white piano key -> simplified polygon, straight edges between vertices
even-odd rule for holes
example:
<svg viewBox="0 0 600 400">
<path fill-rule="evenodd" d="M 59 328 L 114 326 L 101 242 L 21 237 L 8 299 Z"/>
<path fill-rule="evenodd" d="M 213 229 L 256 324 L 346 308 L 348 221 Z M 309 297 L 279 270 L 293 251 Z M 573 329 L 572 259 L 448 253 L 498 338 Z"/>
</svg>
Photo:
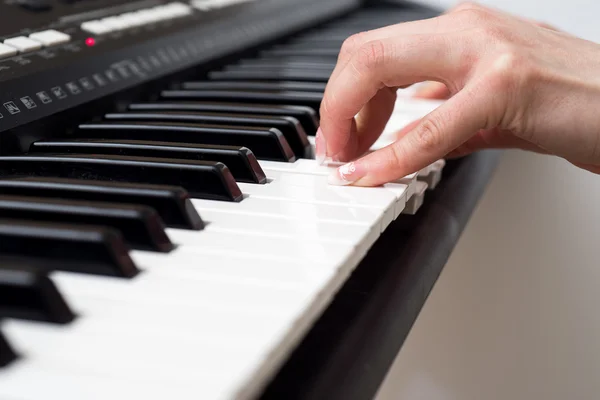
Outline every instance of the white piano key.
<svg viewBox="0 0 600 400">
<path fill-rule="evenodd" d="M 143 384 L 147 382 L 169 386 L 186 386 L 189 393 L 217 393 L 230 384 L 233 376 L 239 379 L 245 375 L 260 354 L 259 348 L 267 344 L 250 340 L 243 345 L 244 334 L 236 338 L 243 342 L 225 344 L 225 337 L 222 344 L 205 344 L 199 341 L 204 335 L 158 324 L 147 326 L 145 330 L 138 330 L 136 325 L 111 325 L 102 320 L 95 323 L 90 319 L 67 327 L 54 327 L 50 325 L 32 324 L 21 321 L 7 321 L 3 328 L 17 348 L 30 349 L 24 355 L 24 364 L 29 356 L 34 365 L 45 364 L 54 368 L 77 371 L 81 374 L 101 376 L 109 381 L 125 379 L 132 383 Z"/>
<path fill-rule="evenodd" d="M 263 236 L 256 234 L 245 234 L 237 232 L 223 232 L 213 231 L 210 224 L 202 231 L 193 231 L 166 229 L 172 242 L 179 246 L 172 254 L 198 253 L 221 254 L 242 254 L 251 257 L 285 261 L 292 260 L 306 260 L 304 261 L 338 266 L 351 260 L 355 251 L 355 245 L 334 242 L 322 243 L 315 241 L 308 242 L 300 239 Z"/>
<path fill-rule="evenodd" d="M 211 224 L 211 229 L 218 232 L 229 232 L 254 233 L 292 238 L 302 238 L 306 240 L 320 240 L 344 243 L 360 243 L 369 235 L 370 231 L 366 226 L 342 223 L 314 221 L 310 222 L 285 219 L 269 216 L 243 215 L 197 208 L 204 221 Z"/>
<path fill-rule="evenodd" d="M 426 191 L 428 186 L 426 182 L 419 181 L 416 185 L 417 189 L 415 195 L 407 202 L 405 210 L 403 212 L 404 214 L 415 215 L 423 203 Z"/>
<path fill-rule="evenodd" d="M 267 177 L 271 179 L 270 183 L 263 185 L 259 185 L 240 183 L 239 185 L 243 192 L 256 197 L 260 196 L 265 198 L 273 196 L 286 196 L 286 188 L 295 193 L 296 188 L 304 188 L 303 193 L 312 195 L 305 198 L 301 196 L 296 197 L 297 201 L 314 201 L 336 205 L 340 204 L 354 206 L 364 206 L 377 208 L 388 207 L 393 204 L 395 196 L 391 192 L 380 187 L 374 188 L 340 187 L 328 185 L 326 176 L 311 176 L 300 174 L 293 174 L 279 173 L 275 172 L 267 172 Z M 289 200 L 295 199 L 290 196 Z"/>
<path fill-rule="evenodd" d="M 316 230 L 315 237 L 329 238 L 343 229 L 337 238 L 343 241 L 355 235 L 362 238 L 353 242 L 357 244 L 357 253 L 362 254 L 372 246 L 380 235 L 382 215 L 374 209 L 353 207 L 341 208 L 336 206 L 289 202 L 284 202 L 271 199 L 263 199 L 248 197 L 240 203 L 235 203 L 206 200 L 191 200 L 201 216 L 208 215 L 213 212 L 227 215 L 233 221 L 237 217 L 243 218 L 248 216 L 254 219 L 261 218 L 267 218 L 267 222 L 263 226 L 267 229 L 277 230 L 283 224 L 292 224 L 295 233 L 312 235 L 312 230 Z M 231 225 L 214 224 L 214 231 L 254 232 L 254 228 L 248 225 L 240 226 L 230 230 Z M 304 226 L 308 227 L 309 231 L 305 230 Z"/>
<path fill-rule="evenodd" d="M 200 261 L 198 255 L 188 253 L 188 257 L 174 257 L 170 254 L 161 254 L 143 251 L 131 251 L 132 259 L 146 271 L 150 271 L 156 275 L 189 280 L 230 282 L 247 284 L 248 285 L 281 287 L 290 284 L 296 287 L 305 287 L 309 285 L 318 284 L 331 277 L 332 270 L 319 265 L 303 262 L 302 260 L 288 261 L 284 264 L 278 261 L 249 258 L 243 255 L 229 254 L 225 255 L 219 254 L 203 254 Z M 175 267 L 164 267 L 170 265 Z"/>
<path fill-rule="evenodd" d="M 425 181 L 428 185 L 428 189 L 433 190 L 435 189 L 441 180 L 443 168 L 444 168 L 446 163 L 444 159 L 436 161 L 438 162 L 430 165 L 427 169 L 420 172 L 418 176 L 419 179 Z"/>
<path fill-rule="evenodd" d="M 354 197 L 366 203 L 370 203 L 378 198 L 383 204 L 387 204 L 391 195 L 395 196 L 395 211 L 396 209 L 395 218 L 399 215 L 404 207 L 409 191 L 407 185 L 403 184 L 386 184 L 381 187 L 363 188 L 349 186 L 343 187 L 330 186 L 327 181 L 327 176 L 323 174 L 319 175 L 297 174 L 281 172 L 282 171 L 266 171 L 267 177 L 272 183 L 310 188 L 312 191 L 319 192 L 329 191 L 340 194 Z"/>
<path fill-rule="evenodd" d="M 312 204 L 296 202 L 282 202 L 277 200 L 263 199 L 248 196 L 238 203 L 214 201 L 210 200 L 192 199 L 192 204 L 199 210 L 205 209 L 210 210 L 220 210 L 237 214 L 262 215 L 297 220 L 302 220 L 308 222 L 320 221 L 331 222 L 340 222 L 372 226 L 380 226 L 381 222 L 381 214 L 369 208 L 353 207 L 341 208 L 336 206 Z"/>
<path fill-rule="evenodd" d="M 150 306 L 163 305 L 168 305 L 174 308 L 192 305 L 205 313 L 218 303 L 221 310 L 245 310 L 249 312 L 255 310 L 264 313 L 276 313 L 283 309 L 299 306 L 310 297 L 312 286 L 307 282 L 297 284 L 283 283 L 268 287 L 264 285 L 257 290 L 256 286 L 233 281 L 225 283 L 216 280 L 204 283 L 196 281 L 188 281 L 174 277 L 167 277 L 162 274 L 153 274 L 149 271 L 144 272 L 133 280 L 127 280 L 95 276 L 91 279 L 85 275 L 53 273 L 53 278 L 59 286 L 73 295 L 92 296 L 100 297 L 105 296 L 127 303 L 146 304 Z M 334 273 L 335 269 L 331 268 L 330 274 Z M 287 266 L 282 264 L 282 269 Z M 168 264 L 163 268 L 169 268 Z"/>
<path fill-rule="evenodd" d="M 322 193 L 329 191 L 346 196 L 352 196 L 365 197 L 371 200 L 374 200 L 379 197 L 385 202 L 391 193 L 396 199 L 396 204 L 392 213 L 394 219 L 401 213 L 408 196 L 412 189 L 392 183 L 373 188 L 343 187 L 335 187 L 327 184 L 327 176 L 333 171 L 335 167 L 330 165 L 319 165 L 313 160 L 307 160 L 303 159 L 293 163 L 285 163 L 267 162 L 261 161 L 261 164 L 268 178 L 272 179 L 275 183 L 280 182 L 287 184 L 313 188 L 315 192 Z M 404 186 L 406 182 L 396 182 Z M 311 175 L 309 178 L 305 175 Z M 386 225 L 381 228 L 385 229 Z"/>
<path fill-rule="evenodd" d="M 382 232 L 393 221 L 395 209 L 395 197 L 388 193 L 387 196 L 375 196 L 372 201 L 365 200 L 362 196 L 354 196 L 349 192 L 341 192 L 333 189 L 337 189 L 320 184 L 317 188 L 305 186 L 296 186 L 273 183 L 266 185 L 255 185 L 239 183 L 240 188 L 243 192 L 255 197 L 260 198 L 287 201 L 302 202 L 343 207 L 349 206 L 356 207 L 371 208 L 382 214 Z"/>
<path fill-rule="evenodd" d="M 143 383 L 130 381 L 125 373 L 122 378 L 113 378 L 100 374 L 91 374 L 78 368 L 58 364 L 49 360 L 43 360 L 39 361 L 34 358 L 26 358 L 11 366 L 0 371 L 0 398 L 4 400 L 33 400 L 48 399 L 49 394 L 63 400 L 98 400 L 128 398 L 134 399 L 141 398 L 150 400 L 157 399 L 175 398 L 182 399 L 191 394 L 190 387 L 186 385 L 166 385 L 149 381 Z M 110 364 L 104 367 L 109 368 Z"/>
</svg>

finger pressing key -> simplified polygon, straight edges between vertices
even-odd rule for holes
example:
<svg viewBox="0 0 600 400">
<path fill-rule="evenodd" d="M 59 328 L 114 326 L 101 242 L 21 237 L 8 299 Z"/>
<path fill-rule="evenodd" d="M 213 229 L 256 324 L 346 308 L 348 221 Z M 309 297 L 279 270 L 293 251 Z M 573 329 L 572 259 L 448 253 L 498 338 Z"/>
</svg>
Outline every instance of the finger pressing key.
<svg viewBox="0 0 600 400">
<path fill-rule="evenodd" d="M 397 179 L 419 170 L 439 159 L 458 147 L 480 129 L 485 129 L 490 121 L 490 115 L 494 115 L 495 107 L 490 97 L 477 90 L 466 88 L 417 123 L 415 127 L 403 137 L 391 144 L 362 158 L 344 165 L 333 171 L 329 179 L 329 183 L 335 185 L 377 186 Z"/>
</svg>

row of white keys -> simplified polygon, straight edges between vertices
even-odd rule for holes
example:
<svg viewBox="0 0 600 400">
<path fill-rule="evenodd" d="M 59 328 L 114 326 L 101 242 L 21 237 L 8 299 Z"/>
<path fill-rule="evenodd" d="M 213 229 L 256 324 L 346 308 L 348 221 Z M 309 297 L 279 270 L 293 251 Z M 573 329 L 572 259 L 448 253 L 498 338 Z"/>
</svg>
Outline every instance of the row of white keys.
<svg viewBox="0 0 600 400">
<path fill-rule="evenodd" d="M 193 199 L 192 202 L 201 215 L 206 215 L 207 220 L 215 231 L 226 231 L 245 232 L 251 234 L 268 232 L 277 235 L 281 232 L 280 237 L 297 237 L 302 240 L 322 241 L 324 245 L 334 239 L 339 242 L 354 243 L 358 257 L 364 254 L 380 236 L 382 215 L 373 209 L 356 207 L 341 207 L 330 205 L 316 204 L 260 198 L 249 196 L 239 203 L 220 202 L 214 201 Z M 245 217 L 247 222 L 256 221 L 263 221 L 260 225 L 243 223 Z M 240 217 L 240 224 L 236 225 L 234 220 Z"/>
<path fill-rule="evenodd" d="M 63 371 L 73 379 L 78 375 L 96 376 L 100 384 L 107 379 L 115 384 L 111 389 L 99 390 L 104 394 L 122 394 L 120 387 L 137 383 L 137 397 L 156 398 L 153 383 L 187 389 L 187 395 L 202 394 L 203 398 L 215 398 L 238 377 L 245 377 L 265 354 L 259 350 L 267 349 L 295 325 L 294 317 L 319 294 L 317 289 L 329 280 L 333 271 L 304 264 L 288 265 L 261 260 L 255 261 L 223 255 L 216 257 L 198 257 L 197 261 L 166 257 L 162 260 L 150 253 L 136 252 L 134 257 L 145 271 L 141 276 L 132 281 L 55 272 L 52 277 L 63 294 L 81 316 L 73 325 L 62 327 L 16 321 L 5 322 L 3 329 L 25 357 L 19 364 L 0 373 L 0 394 L 25 399 L 43 398 L 42 392 L 61 393 L 61 399 L 94 398 L 93 387 L 81 397 L 83 388 L 74 389 L 69 385 L 61 387 L 33 385 L 25 389 L 19 377 L 30 376 L 26 371 L 43 371 L 44 366 Z M 243 268 L 247 268 L 245 280 L 239 277 Z M 270 275 L 279 268 L 279 275 Z M 292 274 L 285 276 L 286 269 Z"/>
<path fill-rule="evenodd" d="M 286 261 L 302 260 L 309 262 L 338 265 L 347 261 L 347 257 L 351 257 L 354 252 L 354 246 L 350 244 L 335 242 L 320 243 L 316 241 L 305 241 L 294 238 L 277 237 L 273 235 L 269 236 L 263 236 L 258 234 L 237 232 L 221 232 L 213 230 L 210 224 L 202 232 L 168 229 L 167 232 L 172 242 L 179 247 L 170 254 L 184 253 L 208 254 L 225 254 L 229 253 L 243 255 L 250 257 Z"/>
<path fill-rule="evenodd" d="M 400 183 L 392 183 L 373 188 L 343 187 L 331 186 L 327 184 L 327 177 L 334 171 L 334 166 L 320 165 L 314 160 L 301 159 L 293 163 L 284 163 L 264 161 L 259 161 L 268 178 L 273 180 L 271 188 L 261 193 L 259 189 L 255 189 L 255 195 L 267 197 L 278 195 L 283 199 L 292 196 L 304 196 L 304 198 L 321 196 L 320 200 L 326 202 L 330 200 L 326 196 L 331 196 L 332 203 L 335 198 L 343 198 L 347 202 L 381 210 L 384 216 L 381 228 L 382 233 L 387 227 L 401 212 L 406 202 L 409 191 L 408 185 Z M 287 194 L 283 188 L 287 188 Z"/>
<path fill-rule="evenodd" d="M 44 363 L 62 362 L 63 369 L 76 364 L 76 370 L 91 374 L 108 374 L 101 366 L 117 353 L 108 351 L 116 347 L 122 360 L 119 371 L 110 370 L 110 378 L 118 380 L 121 372 L 132 370 L 145 372 L 139 379 L 150 377 L 157 381 L 175 379 L 170 376 L 155 377 L 145 369 L 137 365 L 135 360 L 142 358 L 143 347 L 130 348 L 123 344 L 123 335 L 134 330 L 130 325 L 117 329 L 123 324 L 138 324 L 151 330 L 151 324 L 166 314 L 176 326 L 190 329 L 185 319 L 193 312 L 186 312 L 177 324 L 170 313 L 192 303 L 204 319 L 203 323 L 219 327 L 213 331 L 215 340 L 227 329 L 217 323 L 228 312 L 253 313 L 251 323 L 260 321 L 256 313 L 266 314 L 273 325 L 261 325 L 264 329 L 254 335 L 254 343 L 244 342 L 243 348 L 268 349 L 284 336 L 283 331 L 294 326 L 294 316 L 301 316 L 304 308 L 318 297 L 337 272 L 343 280 L 359 259 L 347 260 L 356 246 L 370 236 L 377 213 L 359 208 L 357 221 L 349 223 L 346 218 L 353 215 L 355 207 L 333 212 L 328 205 L 294 203 L 278 209 L 280 215 L 274 214 L 270 200 L 248 198 L 238 204 L 195 200 L 209 224 L 203 232 L 168 231 L 180 248 L 165 257 L 147 253 L 134 253 L 134 257 L 145 270 L 142 276 L 131 282 L 66 274 L 54 274 L 62 293 L 67 293 L 81 305 L 87 303 L 88 318 L 69 336 L 40 331 L 37 325 L 34 330 L 26 323 L 12 322 L 6 326 L 7 332 L 21 338 L 23 348 L 33 352 L 32 363 L 26 364 L 28 369 L 37 368 Z M 296 213 L 300 210 L 328 228 L 326 235 L 333 236 L 338 228 L 353 227 L 353 236 L 341 236 L 336 240 L 305 240 L 310 245 L 295 253 L 292 243 L 302 243 L 308 232 L 299 230 L 285 238 L 270 238 L 274 249 L 279 249 L 272 260 L 271 246 L 260 246 L 266 239 L 255 234 L 267 235 L 278 230 L 289 230 L 303 216 Z M 237 231 L 231 215 L 226 210 L 235 209 L 239 217 L 253 217 L 256 223 L 267 216 L 276 220 L 246 231 L 245 235 Z M 122 318 L 121 325 L 115 323 L 115 311 L 98 308 L 100 303 L 106 306 L 109 299 L 119 304 L 119 314 L 128 308 L 122 304 L 129 304 L 135 312 Z M 91 332 L 102 331 L 103 327 L 112 327 L 106 332 L 102 332 L 103 345 L 89 349 Z M 242 355 L 248 372 L 266 354 Z M 209 376 L 216 391 L 227 384 L 209 374 L 219 370 L 213 366 L 208 375 L 196 371 L 197 376 Z M 273 279 L 274 268 L 295 271 L 289 279 Z M 218 356 L 223 357 L 220 347 L 204 332 L 199 332 L 212 350 L 217 349 Z M 216 321 L 206 321 L 206 313 L 217 303 Z M 197 355 L 211 358 L 212 353 L 200 346 Z M 178 336 L 178 346 L 197 346 Z M 228 377 L 235 376 L 230 366 L 221 368 Z M 148 309 L 147 320 L 142 320 L 139 307 Z M 337 253 L 324 257 L 316 248 L 328 252 L 339 249 Z M 224 259 L 234 258 L 239 255 L 228 268 L 223 265 Z M 255 250 L 264 251 L 253 259 L 247 253 Z M 244 291 L 240 289 L 251 283 L 261 286 Z M 44 349 L 65 349 L 66 355 Z M 299 280 L 297 276 L 299 269 L 308 277 Z M 235 316 L 230 319 L 238 324 L 245 319 Z M 191 360 L 181 359 L 176 364 L 188 365 Z M 235 352 L 235 363 L 240 364 L 240 352 Z M 166 308 L 162 315 L 156 312 L 156 307 Z M 160 361 L 164 363 L 169 354 L 161 354 Z M 91 306 L 94 298 L 104 299 L 96 302 L 96 309 Z M 143 339 L 159 341 L 152 334 Z M 247 268 L 245 277 L 239 275 L 242 268 Z M 236 329 L 247 335 L 242 325 Z M 157 347 L 164 348 L 169 346 L 156 342 Z M 319 215 L 327 216 L 324 222 L 320 222 Z M 174 372 L 178 379 L 187 375 Z M 102 279 L 108 286 L 98 284 L 98 279 Z M 87 359 L 94 360 L 93 364 L 85 363 Z M 198 281 L 207 283 L 199 288 Z M 232 342 L 230 337 L 222 345 Z M 69 348 L 74 342 L 80 345 Z M 311 264 L 313 269 L 304 269 Z M 75 398 L 82 392 L 75 392 Z"/>
</svg>

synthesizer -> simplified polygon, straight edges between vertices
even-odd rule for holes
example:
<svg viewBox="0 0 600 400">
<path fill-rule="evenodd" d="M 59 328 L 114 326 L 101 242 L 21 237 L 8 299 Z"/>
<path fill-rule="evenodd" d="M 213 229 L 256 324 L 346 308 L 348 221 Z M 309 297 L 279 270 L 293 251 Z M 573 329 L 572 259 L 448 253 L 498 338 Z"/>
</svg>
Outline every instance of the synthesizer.
<svg viewBox="0 0 600 400">
<path fill-rule="evenodd" d="M 493 170 L 497 156 L 488 152 L 453 161 L 440 160 L 409 176 L 376 188 L 332 187 L 326 182 L 333 165 L 319 165 L 314 158 L 314 136 L 319 124 L 319 105 L 343 41 L 354 33 L 395 23 L 435 16 L 437 11 L 404 2 L 341 0 L 194 0 L 190 1 L 42 0 L 7 0 L 0 3 L 0 400 L 74 399 L 364 399 L 372 397 L 453 248 Z M 441 102 L 413 99 L 411 88 L 399 91 L 395 111 L 372 151 L 394 142 L 396 130 L 434 110 Z"/>
</svg>

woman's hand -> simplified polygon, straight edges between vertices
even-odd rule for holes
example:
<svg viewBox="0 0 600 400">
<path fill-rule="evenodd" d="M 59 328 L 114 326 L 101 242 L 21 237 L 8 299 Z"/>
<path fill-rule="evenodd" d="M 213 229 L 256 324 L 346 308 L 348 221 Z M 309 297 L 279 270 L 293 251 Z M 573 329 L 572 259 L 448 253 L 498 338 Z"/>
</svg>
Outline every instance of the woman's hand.
<svg viewBox="0 0 600 400">
<path fill-rule="evenodd" d="M 420 97 L 439 98 L 449 97 L 445 103 L 422 119 L 401 130 L 395 143 L 339 168 L 332 177 L 332 183 L 374 186 L 394 180 L 421 169 L 441 158 L 461 156 L 485 148 L 516 148 L 560 156 L 579 166 L 600 173 L 600 46 L 544 26 L 474 4 L 464 4 L 444 15 L 432 19 L 395 25 L 352 36 L 344 43 L 335 69 L 327 86 L 321 108 L 321 128 L 317 135 L 317 159 L 331 158 L 335 161 L 347 162 L 363 155 L 380 135 L 393 110 L 397 89 L 425 81 L 440 82 L 421 91 Z"/>
</svg>

